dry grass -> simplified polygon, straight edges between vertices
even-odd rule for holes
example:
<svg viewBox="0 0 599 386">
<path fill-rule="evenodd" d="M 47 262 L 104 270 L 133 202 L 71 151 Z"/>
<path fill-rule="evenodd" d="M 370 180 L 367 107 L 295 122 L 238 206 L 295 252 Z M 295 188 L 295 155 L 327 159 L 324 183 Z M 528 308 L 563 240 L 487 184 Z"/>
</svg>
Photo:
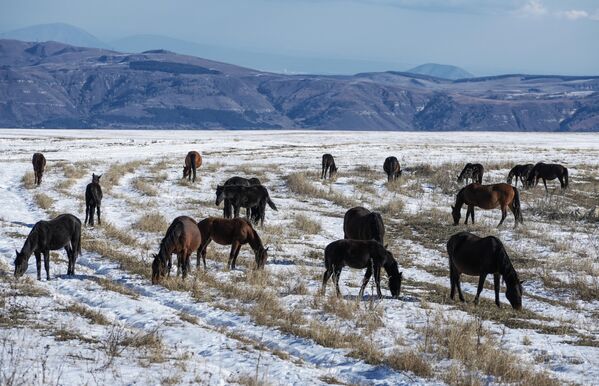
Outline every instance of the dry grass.
<svg viewBox="0 0 599 386">
<path fill-rule="evenodd" d="M 395 197 L 385 204 L 377 208 L 377 212 L 378 211 L 385 215 L 389 215 L 396 216 L 402 213 L 405 206 L 403 201 L 398 197 Z"/>
<path fill-rule="evenodd" d="M 88 172 L 88 164 L 79 162 L 73 164 L 65 162 L 61 162 L 57 164 L 58 168 L 62 169 L 64 174 L 67 179 L 74 179 L 76 180 L 84 177 Z"/>
<path fill-rule="evenodd" d="M 92 277 L 91 279 L 106 290 L 109 291 L 116 292 L 134 299 L 139 299 L 139 294 L 125 286 L 118 283 L 114 281 L 101 277 Z"/>
<path fill-rule="evenodd" d="M 97 311 L 86 306 L 79 304 L 73 303 L 65 307 L 65 311 L 78 314 L 87 319 L 91 322 L 96 324 L 105 325 L 110 324 L 110 321 L 101 313 Z"/>
<path fill-rule="evenodd" d="M 101 228 L 108 237 L 115 239 L 126 245 L 133 246 L 138 246 L 139 244 L 137 239 L 126 232 L 118 228 L 111 223 L 107 221 L 103 221 Z"/>
<path fill-rule="evenodd" d="M 102 186 L 105 191 L 110 192 L 114 186 L 118 185 L 121 179 L 124 175 L 128 173 L 132 173 L 144 163 L 144 161 L 138 160 L 124 163 L 115 163 L 111 165 L 107 171 L 103 174 L 102 179 Z"/>
<path fill-rule="evenodd" d="M 137 177 L 133 179 L 132 180 L 132 185 L 134 189 L 135 189 L 144 195 L 149 196 L 154 196 L 158 195 L 158 190 L 154 186 L 149 183 L 147 178 L 141 177 Z"/>
<path fill-rule="evenodd" d="M 386 358 L 386 362 L 394 369 L 401 371 L 409 371 L 418 376 L 425 377 L 431 377 L 433 374 L 433 369 L 423 354 L 413 350 L 403 351 L 395 350 Z"/>
<path fill-rule="evenodd" d="M 155 233 L 165 233 L 169 225 L 166 219 L 158 212 L 149 212 L 141 215 L 136 222 L 132 224 L 133 228 L 146 232 Z"/>
<path fill-rule="evenodd" d="M 296 228 L 301 231 L 305 234 L 317 234 L 321 232 L 322 228 L 321 224 L 318 222 L 299 212 L 295 217 L 293 223 Z"/>
<path fill-rule="evenodd" d="M 31 189 L 35 188 L 35 176 L 33 172 L 32 171 L 28 171 L 22 176 L 21 181 L 22 185 L 27 189 Z"/>
<path fill-rule="evenodd" d="M 38 206 L 42 209 L 46 210 L 50 209 L 54 205 L 54 201 L 51 197 L 44 193 L 36 193 L 34 196 L 34 200 Z"/>
<path fill-rule="evenodd" d="M 358 205 L 357 201 L 340 193 L 333 190 L 331 182 L 328 191 L 318 188 L 311 182 L 307 174 L 302 172 L 293 173 L 285 177 L 287 185 L 292 192 L 301 195 L 311 198 L 316 198 L 328 200 L 342 207 L 352 207 Z"/>
</svg>

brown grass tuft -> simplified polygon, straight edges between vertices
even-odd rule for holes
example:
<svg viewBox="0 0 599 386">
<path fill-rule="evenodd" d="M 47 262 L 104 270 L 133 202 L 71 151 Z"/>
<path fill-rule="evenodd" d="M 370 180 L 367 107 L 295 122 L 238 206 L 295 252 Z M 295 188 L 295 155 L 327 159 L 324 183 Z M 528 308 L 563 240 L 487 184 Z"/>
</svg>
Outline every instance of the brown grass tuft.
<svg viewBox="0 0 599 386">
<path fill-rule="evenodd" d="M 146 232 L 155 233 L 165 233 L 169 225 L 166 219 L 160 213 L 155 211 L 155 212 L 146 213 L 140 216 L 136 222 L 132 224 L 133 228 Z"/>
</svg>

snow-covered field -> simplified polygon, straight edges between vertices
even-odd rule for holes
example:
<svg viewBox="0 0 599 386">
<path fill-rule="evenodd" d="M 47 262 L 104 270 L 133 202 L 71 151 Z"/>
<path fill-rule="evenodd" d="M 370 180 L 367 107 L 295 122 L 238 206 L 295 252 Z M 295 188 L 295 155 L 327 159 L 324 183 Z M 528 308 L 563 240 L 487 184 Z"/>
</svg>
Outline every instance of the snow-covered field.
<svg viewBox="0 0 599 386">
<path fill-rule="evenodd" d="M 596 384 L 599 377 L 599 208 L 599 135 L 590 134 L 331 132 L 132 131 L 4 130 L 0 130 L 0 384 L 348 384 L 484 384 L 493 383 L 552 384 L 569 383 Z M 252 270 L 253 252 L 244 245 L 235 271 L 225 270 L 229 248 L 212 243 L 208 248 L 208 269 L 195 272 L 185 281 L 172 277 L 160 285 L 150 285 L 150 263 L 168 223 L 182 213 L 198 219 L 223 214 L 214 204 L 216 185 L 235 175 L 260 177 L 279 210 L 267 209 L 265 225 L 256 229 L 270 249 L 265 272 Z M 356 204 L 381 211 L 387 228 L 386 241 L 399 261 L 404 278 L 400 300 L 390 298 L 385 277 L 382 284 L 385 300 L 376 300 L 370 284 L 363 300 L 356 299 L 363 273 L 345 268 L 341 278 L 343 299 L 337 299 L 330 281 L 326 296 L 319 295 L 325 245 L 343 237 L 342 223 L 345 211 Z M 521 193 L 525 225 L 515 230 L 511 213 L 502 228 L 496 229 L 500 212 L 476 210 L 476 225 L 453 227 L 449 208 L 459 187 L 455 179 L 465 161 L 485 164 L 485 183 L 504 182 L 511 165 L 541 161 L 563 163 L 570 171 L 570 189 L 562 193 L 556 181 L 549 182 L 550 194 L 545 196 L 542 185 Z M 523 311 L 513 311 L 501 290 L 502 309 L 495 308 L 490 280 L 478 306 L 472 305 L 476 277 L 463 282 L 467 303 L 451 302 L 445 244 L 450 234 L 466 229 L 481 235 L 494 234 L 502 239 L 524 284 Z M 84 219 L 84 191 L 92 173 L 103 174 L 102 225 L 83 230 L 83 248 L 74 277 L 67 277 L 65 251 L 52 253 L 50 281 L 37 281 L 34 256 L 24 277 L 13 279 L 13 260 L 34 223 L 66 211 Z M 189 150 L 198 150 L 205 159 L 194 185 L 181 180 L 183 158 Z M 397 156 L 405 173 L 398 183 L 388 185 L 381 165 L 388 155 Z M 41 187 L 32 187 L 31 155 L 42 151 L 49 162 Z M 340 172 L 332 183 L 319 180 L 322 153 L 333 153 Z"/>
</svg>

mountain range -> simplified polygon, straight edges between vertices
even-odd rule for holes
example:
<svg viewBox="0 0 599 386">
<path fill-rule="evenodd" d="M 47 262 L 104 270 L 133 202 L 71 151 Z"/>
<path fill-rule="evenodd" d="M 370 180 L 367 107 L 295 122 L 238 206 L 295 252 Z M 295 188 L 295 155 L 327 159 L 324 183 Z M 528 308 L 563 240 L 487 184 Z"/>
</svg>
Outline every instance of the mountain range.
<svg viewBox="0 0 599 386">
<path fill-rule="evenodd" d="M 80 47 L 54 42 L 27 42 L 5 39 L 0 41 L 0 127 L 130 128 L 220 128 L 233 129 L 290 128 L 368 130 L 493 130 L 516 131 L 599 131 L 599 77 L 528 75 L 508 75 L 452 80 L 426 75 L 392 71 L 338 75 L 293 75 L 265 72 L 158 49 L 137 53 L 125 53 L 104 49 Z"/>
</svg>

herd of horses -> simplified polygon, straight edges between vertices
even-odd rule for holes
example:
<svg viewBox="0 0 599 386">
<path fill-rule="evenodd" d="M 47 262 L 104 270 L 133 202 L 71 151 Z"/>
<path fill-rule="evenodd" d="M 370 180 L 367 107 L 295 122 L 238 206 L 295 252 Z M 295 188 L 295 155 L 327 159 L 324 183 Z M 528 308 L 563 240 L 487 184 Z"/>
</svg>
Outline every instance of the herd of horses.
<svg viewBox="0 0 599 386">
<path fill-rule="evenodd" d="M 223 217 L 209 217 L 198 222 L 189 216 L 179 216 L 173 220 L 160 243 L 158 254 L 153 255 L 151 280 L 154 285 L 170 274 L 173 254 L 177 255 L 177 274 L 185 279 L 191 268 L 191 254 L 197 252 L 197 269 L 202 261 L 206 270 L 206 248 L 212 242 L 231 246 L 227 267 L 233 270 L 242 245 L 249 244 L 255 255 L 255 267 L 259 269 L 265 266 L 269 253 L 253 225 L 263 224 L 267 205 L 274 210 L 278 209 L 258 178 L 246 178 L 235 176 L 217 186 L 215 205 L 223 204 Z M 338 297 L 340 295 L 339 280 L 343 267 L 366 270 L 359 293 L 360 300 L 367 285 L 373 275 L 379 299 L 383 296 L 380 288 L 381 270 L 385 269 L 392 298 L 399 297 L 403 275 L 395 258 L 384 243 L 385 227 L 381 214 L 362 207 L 354 207 L 345 212 L 343 226 L 344 238 L 330 243 L 324 248 L 324 271 L 321 291 L 324 295 L 328 280 L 332 277 Z M 484 169 L 481 164 L 467 163 L 458 177 L 458 182 L 472 182 L 459 190 L 452 208 L 453 225 L 458 225 L 462 206 L 467 205 L 465 225 L 469 218 L 474 222 L 474 207 L 485 209 L 501 208 L 502 216 L 498 227 L 505 221 L 508 207 L 515 217 L 515 226 L 523 222 L 519 191 L 511 182 L 520 180 L 524 188 L 535 187 L 541 178 L 547 190 L 546 180 L 558 179 L 562 188 L 568 187 L 568 170 L 561 165 L 544 163 L 517 165 L 510 170 L 506 183 L 482 185 Z M 499 306 L 500 278 L 506 283 L 506 297 L 514 309 L 520 309 L 522 305 L 522 284 L 501 241 L 491 236 L 482 238 L 468 232 L 460 232 L 450 237 L 447 246 L 452 300 L 457 289 L 460 300 L 465 301 L 460 286 L 460 274 L 480 276 L 475 301 L 477 303 L 486 278 L 490 274 L 494 276 L 495 302 Z M 37 222 L 30 231 L 20 252 L 16 251 L 14 276 L 19 277 L 26 272 L 30 255 L 36 255 L 37 277 L 41 281 L 41 257 L 43 254 L 46 276 L 49 281 L 49 251 L 65 248 L 68 258 L 67 275 L 74 275 L 76 258 L 81 252 L 81 221 L 73 214 L 61 214 L 52 220 Z M 85 225 L 94 226 L 94 214 L 101 225 L 100 210 L 103 195 L 100 183 L 101 175 L 92 174 L 92 182 L 87 185 L 85 193 L 86 209 Z M 189 151 L 184 162 L 183 177 L 195 182 L 196 170 L 202 165 L 202 157 L 197 151 Z M 382 165 L 389 182 L 394 181 L 403 174 L 397 157 L 387 157 Z M 323 154 L 321 178 L 334 178 L 339 171 L 331 154 Z M 36 185 L 40 185 L 46 162 L 45 157 L 40 153 L 35 153 L 32 160 Z M 241 208 L 246 208 L 246 218 L 239 218 Z"/>
</svg>

